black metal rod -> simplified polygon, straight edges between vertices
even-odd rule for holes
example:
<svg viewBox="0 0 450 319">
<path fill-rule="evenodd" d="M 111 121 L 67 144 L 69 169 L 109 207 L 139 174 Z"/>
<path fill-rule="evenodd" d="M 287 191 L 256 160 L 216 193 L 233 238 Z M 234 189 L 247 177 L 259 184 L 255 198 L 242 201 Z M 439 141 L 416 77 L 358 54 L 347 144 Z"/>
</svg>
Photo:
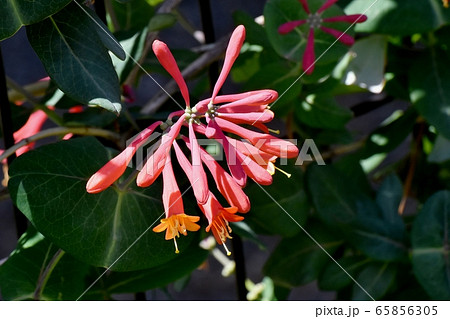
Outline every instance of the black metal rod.
<svg viewBox="0 0 450 319">
<path fill-rule="evenodd" d="M 233 234 L 232 246 L 234 258 L 236 265 L 236 281 L 238 300 L 246 300 L 247 290 L 245 286 L 246 274 L 245 260 L 242 241 L 238 235 Z M 199 4 L 203 31 L 205 36 L 205 41 L 207 44 L 215 42 L 215 36 L 212 12 L 211 9 L 210 0 L 198 0 Z M 214 62 L 209 67 L 208 72 L 211 92 L 217 80 L 219 75 L 219 67 L 218 62 Z"/>
<path fill-rule="evenodd" d="M 199 3 L 201 19 L 202 23 L 202 27 L 205 38 L 205 43 L 210 44 L 208 43 L 213 43 L 216 41 L 213 21 L 211 7 L 209 0 L 198 0 Z M 210 64 L 208 72 L 210 87 L 211 92 L 217 80 L 219 75 L 219 65 L 217 61 Z"/>
<path fill-rule="evenodd" d="M 0 118 L 5 150 L 11 147 L 15 144 L 13 134 L 14 132 L 12 124 L 12 118 L 10 104 L 7 93 L 6 75 L 3 60 L 2 52 L 0 46 Z M 14 216 L 16 225 L 16 231 L 19 238 L 26 230 L 28 226 L 28 222 L 25 216 L 13 205 Z M 16 157 L 13 155 L 7 158 L 8 168 L 12 161 Z"/>
<path fill-rule="evenodd" d="M 236 264 L 236 281 L 238 300 L 243 301 L 247 300 L 247 294 L 248 292 L 245 286 L 246 274 L 245 258 L 243 248 L 243 243 L 239 235 L 233 234 L 232 245 L 234 260 Z"/>
</svg>

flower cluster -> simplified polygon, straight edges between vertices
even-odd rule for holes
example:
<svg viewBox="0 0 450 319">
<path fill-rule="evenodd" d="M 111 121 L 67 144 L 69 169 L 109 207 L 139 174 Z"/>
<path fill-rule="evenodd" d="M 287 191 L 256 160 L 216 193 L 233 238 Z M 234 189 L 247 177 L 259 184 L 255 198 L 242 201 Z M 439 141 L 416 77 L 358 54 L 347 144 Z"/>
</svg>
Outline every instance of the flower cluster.
<svg viewBox="0 0 450 319">
<path fill-rule="evenodd" d="M 161 64 L 177 83 L 185 102 L 186 108 L 170 114 L 167 121 L 154 123 L 140 133 L 121 153 L 111 160 L 89 179 L 86 188 L 89 193 L 98 193 L 111 185 L 122 175 L 138 148 L 144 144 L 158 127 L 164 130 L 158 147 L 148 158 L 137 176 L 137 185 L 141 187 L 150 186 L 161 173 L 163 177 L 163 203 L 166 217 L 153 230 L 157 232 L 166 231 L 165 240 L 173 239 L 178 253 L 176 239 L 180 234 L 187 235 L 187 231 L 196 231 L 201 227 L 197 224 L 199 217 L 185 214 L 180 192 L 174 173 L 171 160 L 172 147 L 180 165 L 190 182 L 198 205 L 208 221 L 207 231 L 211 231 L 219 244 L 223 244 L 228 253 L 225 243 L 231 232 L 229 222 L 244 220 L 237 213 L 247 213 L 250 209 L 250 201 L 242 189 L 246 185 L 247 177 L 262 185 L 271 185 L 275 166 L 273 162 L 279 157 L 290 158 L 298 156 L 298 149 L 294 144 L 270 135 L 269 130 L 265 124 L 273 119 L 274 113 L 269 110 L 269 104 L 278 97 L 277 92 L 270 90 L 261 90 L 229 95 L 219 95 L 220 90 L 234 62 L 238 56 L 245 38 L 245 28 L 239 25 L 232 34 L 226 53 L 223 67 L 213 90 L 212 96 L 191 107 L 188 89 L 174 58 L 166 44 L 157 40 L 152 45 L 153 51 Z M 197 139 L 198 133 L 215 140 L 222 145 L 228 165 L 229 173 L 200 145 Z M 205 166 L 214 180 L 217 188 L 230 207 L 224 207 L 209 189 Z M 226 133 L 231 133 L 249 141 L 249 143 L 227 136 Z M 190 161 L 182 148 L 190 150 Z M 187 128 L 187 136 L 180 133 L 183 127 Z M 243 127 L 242 124 L 256 128 L 258 131 Z"/>
<path fill-rule="evenodd" d="M 314 13 L 311 12 L 308 5 L 307 0 L 299 0 L 304 10 L 308 15 L 307 19 L 291 21 L 283 24 L 277 29 L 280 34 L 285 34 L 289 33 L 299 26 L 304 24 L 308 24 L 309 28 L 306 47 L 302 62 L 303 69 L 308 75 L 313 73 L 315 60 L 314 43 L 314 39 L 315 29 L 319 29 L 331 35 L 344 44 L 350 46 L 354 44 L 354 38 L 347 34 L 338 30 L 324 26 L 324 23 L 342 22 L 351 23 L 361 23 L 367 20 L 367 16 L 360 14 L 347 15 L 324 18 L 322 16 L 323 12 L 339 0 L 328 0 Z"/>
</svg>

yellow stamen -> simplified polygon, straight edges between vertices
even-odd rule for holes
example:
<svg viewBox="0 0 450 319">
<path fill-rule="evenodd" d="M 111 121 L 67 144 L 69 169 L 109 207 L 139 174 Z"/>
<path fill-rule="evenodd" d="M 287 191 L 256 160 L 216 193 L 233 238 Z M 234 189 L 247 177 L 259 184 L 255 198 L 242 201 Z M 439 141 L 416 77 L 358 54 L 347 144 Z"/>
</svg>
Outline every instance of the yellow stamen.
<svg viewBox="0 0 450 319">
<path fill-rule="evenodd" d="M 231 252 L 230 252 L 224 242 L 223 244 L 224 248 L 228 257 L 229 256 L 231 255 Z"/>
<path fill-rule="evenodd" d="M 280 134 L 280 130 L 275 130 L 268 128 L 268 131 L 272 133 L 280 135 L 278 134 Z"/>
<path fill-rule="evenodd" d="M 180 253 L 179 252 L 178 246 L 176 240 L 175 236 L 173 239 L 174 239 L 175 251 L 176 254 Z"/>
<path fill-rule="evenodd" d="M 274 166 L 276 170 L 280 171 L 281 172 L 287 176 L 289 179 L 292 175 L 291 174 L 284 171 L 276 166 Z"/>
</svg>

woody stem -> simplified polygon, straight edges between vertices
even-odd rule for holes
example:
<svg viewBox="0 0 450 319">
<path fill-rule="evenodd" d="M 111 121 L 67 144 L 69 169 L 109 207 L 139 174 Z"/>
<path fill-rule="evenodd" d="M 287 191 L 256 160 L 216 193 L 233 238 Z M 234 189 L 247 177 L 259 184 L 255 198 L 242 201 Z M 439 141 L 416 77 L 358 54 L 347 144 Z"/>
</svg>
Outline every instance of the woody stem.
<svg viewBox="0 0 450 319">
<path fill-rule="evenodd" d="M 115 141 L 119 141 L 120 137 L 118 134 L 106 130 L 94 128 L 82 127 L 55 127 L 40 132 L 30 137 L 26 138 L 6 149 L 4 153 L 0 157 L 0 161 L 6 158 L 10 158 L 20 148 L 28 144 L 47 137 L 64 135 L 69 133 L 78 134 L 76 135 L 96 136 L 103 137 Z"/>
</svg>

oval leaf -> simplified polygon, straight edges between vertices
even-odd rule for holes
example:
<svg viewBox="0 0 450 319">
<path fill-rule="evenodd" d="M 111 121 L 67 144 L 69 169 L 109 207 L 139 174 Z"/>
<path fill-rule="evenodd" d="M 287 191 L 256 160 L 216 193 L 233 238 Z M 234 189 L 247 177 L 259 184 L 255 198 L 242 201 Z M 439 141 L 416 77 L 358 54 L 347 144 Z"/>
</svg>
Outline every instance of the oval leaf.
<svg viewBox="0 0 450 319">
<path fill-rule="evenodd" d="M 425 204 L 414 222 L 412 230 L 412 243 L 413 249 L 412 258 L 413 268 L 415 275 L 430 297 L 436 300 L 450 300 L 450 261 L 449 257 L 450 251 L 449 245 L 450 239 L 450 191 L 441 191 L 432 196 Z"/>
<path fill-rule="evenodd" d="M 276 284 L 289 288 L 306 284 L 316 279 L 330 258 L 322 249 L 305 234 L 302 233 L 294 237 L 283 239 L 271 255 L 265 265 L 263 270 L 265 275 L 271 277 Z M 328 253 L 332 254 L 342 242 L 334 237 L 329 230 L 318 224 L 308 224 L 306 228 L 308 232 Z"/>
<path fill-rule="evenodd" d="M 40 273 L 46 268 L 51 258 L 57 252 L 58 248 L 45 238 L 32 227 L 20 237 L 16 248 L 11 254 L 7 261 L 0 268 L 0 278 L 2 297 L 6 300 L 27 300 L 34 299 L 34 294 Z M 40 296 L 39 300 L 74 300 L 82 293 L 85 288 L 84 279 L 88 273 L 89 266 L 80 262 L 68 254 L 64 254 L 58 262 L 52 272 Z"/>
<path fill-rule="evenodd" d="M 30 43 L 42 62 L 48 74 L 57 84 L 61 90 L 74 99 L 82 103 L 94 106 L 99 106 L 118 114 L 121 109 L 120 93 L 118 77 L 114 69 L 108 52 L 97 32 L 98 27 L 88 15 L 76 4 L 72 3 L 55 15 L 43 21 L 27 27 L 27 33 Z M 111 42 L 107 42 L 108 47 L 112 48 Z"/>
<path fill-rule="evenodd" d="M 88 194 L 85 189 L 88 178 L 107 162 L 108 157 L 104 147 L 95 138 L 80 138 L 44 146 L 21 156 L 14 161 L 10 169 L 9 189 L 14 202 L 40 232 L 59 247 L 86 263 L 97 266 L 106 267 L 113 265 L 112 270 L 129 271 L 155 267 L 175 258 L 173 242 L 164 240 L 164 236 L 151 230 L 163 216 L 163 210 L 160 201 L 160 186 L 157 182 L 151 187 L 143 189 L 133 185 L 124 191 L 114 186 L 98 194 Z M 197 235 L 192 233 L 178 241 L 181 253 L 191 241 L 195 242 Z"/>
<path fill-rule="evenodd" d="M 394 282 L 396 277 L 397 270 L 392 264 L 386 263 L 371 263 L 364 268 L 355 280 L 367 291 L 367 293 L 362 290 L 356 283 L 353 287 L 352 300 L 372 300 L 372 298 L 377 300 L 384 296 L 388 291 L 391 286 Z M 370 296 L 367 295 L 368 292 Z"/>
<path fill-rule="evenodd" d="M 428 52 L 420 56 L 413 65 L 409 73 L 410 81 L 410 93 L 411 99 L 420 114 L 442 134 L 446 138 L 450 140 L 450 63 L 444 52 L 432 47 Z"/>
<path fill-rule="evenodd" d="M 269 234 L 277 234 L 288 237 L 298 234 L 301 230 L 297 224 L 290 218 L 292 217 L 298 224 L 302 225 L 306 222 L 307 216 L 310 210 L 310 206 L 306 195 L 302 185 L 303 175 L 300 169 L 293 166 L 285 166 L 282 168 L 293 175 L 289 179 L 279 171 L 273 176 L 274 180 L 272 185 L 268 186 L 264 186 L 264 191 L 260 185 L 253 184 L 246 188 L 246 192 L 251 201 L 251 212 L 245 216 L 245 221 L 258 232 Z M 291 215 L 289 217 L 277 204 L 275 200 Z"/>
<path fill-rule="evenodd" d="M 2 7 L 0 11 L 0 41 L 13 35 L 19 30 L 21 26 L 36 23 L 50 16 L 65 7 L 72 0 L 43 0 L 27 1 L 7 0 L 2 2 Z"/>
</svg>

